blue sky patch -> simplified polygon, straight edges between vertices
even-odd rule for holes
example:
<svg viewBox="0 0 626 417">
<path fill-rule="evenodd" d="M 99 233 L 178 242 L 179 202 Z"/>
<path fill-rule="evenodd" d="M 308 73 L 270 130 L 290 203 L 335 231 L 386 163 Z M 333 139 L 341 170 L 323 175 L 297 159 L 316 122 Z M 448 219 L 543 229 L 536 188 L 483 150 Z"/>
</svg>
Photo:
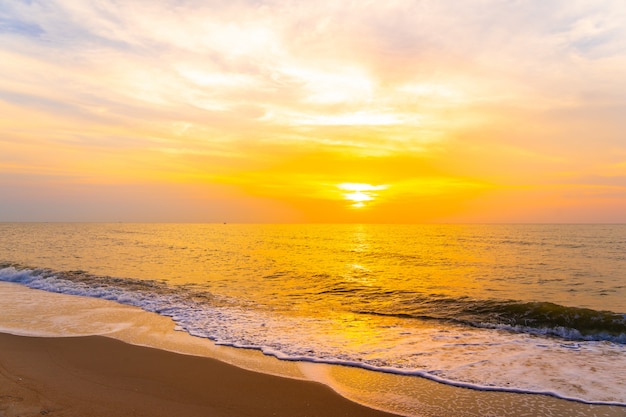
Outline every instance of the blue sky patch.
<svg viewBox="0 0 626 417">
<path fill-rule="evenodd" d="M 38 37 L 42 35 L 45 31 L 38 25 L 34 23 L 26 22 L 4 18 L 5 17 L 0 17 L 0 33 L 14 33 L 26 36 L 33 37 Z"/>
</svg>

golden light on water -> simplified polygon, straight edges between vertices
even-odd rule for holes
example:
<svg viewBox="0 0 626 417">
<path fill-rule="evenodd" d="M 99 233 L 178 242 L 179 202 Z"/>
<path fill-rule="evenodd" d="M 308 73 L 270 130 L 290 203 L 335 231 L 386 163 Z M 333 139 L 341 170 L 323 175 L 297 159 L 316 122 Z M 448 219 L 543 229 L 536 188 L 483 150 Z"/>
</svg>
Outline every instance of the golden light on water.
<svg viewBox="0 0 626 417">
<path fill-rule="evenodd" d="M 375 192 L 387 189 L 389 185 L 374 185 L 363 183 L 340 183 L 337 187 L 343 191 L 349 191 L 342 196 L 347 200 L 353 202 L 352 207 L 359 208 L 365 207 L 367 203 L 374 201 L 379 195 Z"/>
</svg>

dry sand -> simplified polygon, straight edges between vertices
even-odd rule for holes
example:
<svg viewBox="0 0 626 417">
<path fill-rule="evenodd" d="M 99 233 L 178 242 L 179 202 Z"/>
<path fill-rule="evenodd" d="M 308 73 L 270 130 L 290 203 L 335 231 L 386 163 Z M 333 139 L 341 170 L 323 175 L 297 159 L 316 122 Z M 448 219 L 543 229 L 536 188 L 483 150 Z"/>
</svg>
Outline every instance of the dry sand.
<svg viewBox="0 0 626 417">
<path fill-rule="evenodd" d="M 184 355 L 156 349 L 131 345 L 114 339 L 98 336 L 63 338 L 23 337 L 0 333 L 0 416 L 78 416 L 82 417 L 141 416 L 159 417 L 214 416 L 325 416 L 392 416 L 386 413 L 361 406 L 342 397 L 323 384 L 273 376 L 245 370 L 209 358 Z"/>
</svg>

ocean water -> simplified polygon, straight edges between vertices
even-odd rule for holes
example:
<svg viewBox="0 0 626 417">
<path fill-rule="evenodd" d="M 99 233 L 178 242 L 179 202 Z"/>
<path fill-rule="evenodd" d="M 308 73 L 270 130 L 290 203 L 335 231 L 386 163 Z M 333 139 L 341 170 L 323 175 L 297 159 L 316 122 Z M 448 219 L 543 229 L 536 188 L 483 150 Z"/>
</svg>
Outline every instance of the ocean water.
<svg viewBox="0 0 626 417">
<path fill-rule="evenodd" d="M 225 345 L 257 349 L 280 359 L 346 365 L 383 372 L 423 377 L 453 385 L 484 390 L 540 393 L 586 403 L 626 405 L 626 225 L 319 225 L 33 224 L 0 223 L 0 280 L 54 292 L 100 298 L 135 306 L 172 318 L 178 330 Z"/>
</svg>

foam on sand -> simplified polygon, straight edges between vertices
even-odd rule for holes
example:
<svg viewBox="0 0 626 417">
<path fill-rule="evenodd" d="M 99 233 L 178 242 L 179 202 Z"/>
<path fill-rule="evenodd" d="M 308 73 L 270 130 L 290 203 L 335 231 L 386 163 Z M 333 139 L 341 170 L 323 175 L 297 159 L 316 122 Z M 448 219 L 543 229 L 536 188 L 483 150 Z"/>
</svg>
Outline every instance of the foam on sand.
<svg viewBox="0 0 626 417">
<path fill-rule="evenodd" d="M 260 352 L 216 346 L 207 339 L 193 337 L 183 332 L 173 331 L 174 324 L 169 318 L 145 312 L 137 308 L 120 305 L 109 301 L 32 290 L 16 284 L 0 283 L 0 311 L 11 313 L 0 316 L 0 332 L 33 336 L 85 336 L 92 334 L 116 338 L 134 344 L 200 356 L 208 356 L 246 368 L 297 379 L 308 379 L 324 383 L 348 398 L 371 407 L 389 410 L 400 414 L 414 416 L 453 416 L 457 417 L 495 415 L 505 416 L 538 415 L 536 410 L 544 410 L 540 414 L 558 416 L 580 416 L 595 415 L 611 417 L 623 417 L 624 407 L 597 406 L 567 401 L 545 396 L 469 390 L 438 383 L 421 378 L 374 372 L 358 368 L 311 363 L 281 361 L 264 356 Z"/>
</svg>

